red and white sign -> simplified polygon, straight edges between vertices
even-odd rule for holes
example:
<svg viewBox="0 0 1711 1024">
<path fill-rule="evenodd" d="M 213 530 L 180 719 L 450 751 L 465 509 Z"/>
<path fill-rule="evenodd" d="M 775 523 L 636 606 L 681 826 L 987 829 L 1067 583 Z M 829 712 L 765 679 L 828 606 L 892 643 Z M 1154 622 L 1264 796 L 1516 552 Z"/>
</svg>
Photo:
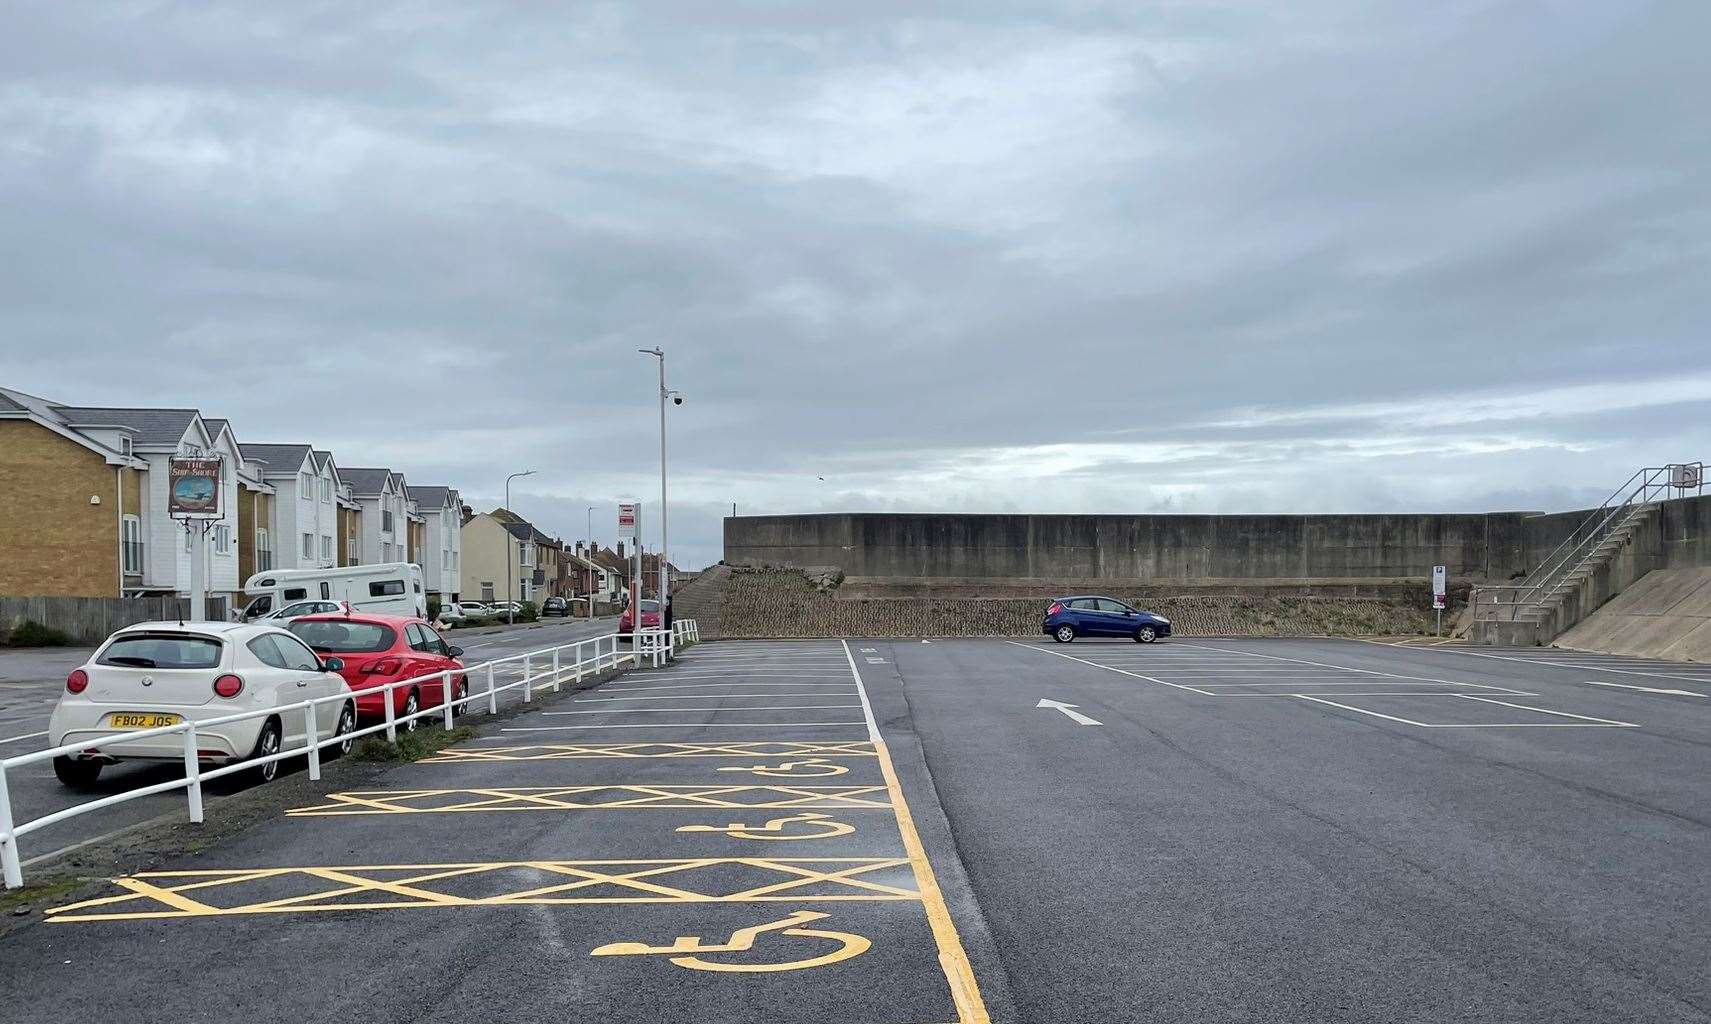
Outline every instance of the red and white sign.
<svg viewBox="0 0 1711 1024">
<path fill-rule="evenodd" d="M 620 539 L 633 542 L 636 536 L 637 503 L 620 503 L 618 507 L 618 533 Z"/>
</svg>

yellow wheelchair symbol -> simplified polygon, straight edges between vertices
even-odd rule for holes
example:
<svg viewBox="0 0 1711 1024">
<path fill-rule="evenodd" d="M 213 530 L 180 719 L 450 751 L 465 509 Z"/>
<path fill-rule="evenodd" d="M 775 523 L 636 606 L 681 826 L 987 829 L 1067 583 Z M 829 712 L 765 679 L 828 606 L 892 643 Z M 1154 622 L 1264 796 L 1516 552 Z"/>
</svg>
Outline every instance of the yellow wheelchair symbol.
<svg viewBox="0 0 1711 1024">
<path fill-rule="evenodd" d="M 850 933 L 804 928 L 799 925 L 826 919 L 829 915 L 812 911 L 797 911 L 781 921 L 739 929 L 725 943 L 703 944 L 699 936 L 679 936 L 670 946 L 650 946 L 634 942 L 609 943 L 591 951 L 592 956 L 666 955 L 674 965 L 690 969 L 721 972 L 767 972 L 797 970 L 834 964 L 858 956 L 870 948 L 871 942 L 864 937 Z M 744 953 L 752 950 L 758 935 L 774 931 L 790 937 L 825 940 L 839 944 L 837 949 L 814 957 L 778 963 L 751 964 L 704 960 L 699 954 L 714 953 Z"/>
<path fill-rule="evenodd" d="M 721 767 L 715 770 L 725 772 L 747 772 L 762 776 L 794 778 L 828 777 L 848 773 L 848 767 L 816 759 L 784 762 L 775 766 L 762 764 L 750 766 L 735 766 Z"/>
<path fill-rule="evenodd" d="M 772 819 L 762 826 L 749 826 L 742 823 L 732 823 L 726 826 L 690 825 L 678 827 L 676 831 L 682 833 L 716 832 L 725 834 L 733 838 L 780 841 L 831 838 L 851 834 L 855 831 L 854 826 L 830 819 L 828 815 L 815 812 L 807 812 L 794 816 Z M 786 834 L 786 827 L 795 824 L 806 825 L 812 830 L 804 834 Z"/>
</svg>

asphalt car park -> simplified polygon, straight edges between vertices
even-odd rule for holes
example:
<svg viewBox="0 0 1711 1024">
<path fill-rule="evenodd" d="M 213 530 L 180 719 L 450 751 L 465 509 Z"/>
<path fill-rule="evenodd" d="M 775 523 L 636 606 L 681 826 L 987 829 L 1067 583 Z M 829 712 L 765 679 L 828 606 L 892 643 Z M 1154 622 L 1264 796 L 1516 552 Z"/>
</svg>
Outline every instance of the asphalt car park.
<svg viewBox="0 0 1711 1024">
<path fill-rule="evenodd" d="M 193 1020 L 216 990 L 243 1019 L 730 1021 L 1686 1021 L 1711 1014 L 1704 893 L 1711 891 L 1711 674 L 1700 667 L 1552 651 L 1396 646 L 1338 640 L 1081 640 L 1069 645 L 1033 640 L 728 642 L 697 646 L 669 668 L 631 672 L 530 713 L 485 725 L 475 739 L 386 773 L 379 784 L 310 799 L 229 843 L 113 881 L 5 937 L 0 982 L 27 1021 L 84 1017 Z M 358 964 L 327 983 L 327 964 Z"/>
</svg>

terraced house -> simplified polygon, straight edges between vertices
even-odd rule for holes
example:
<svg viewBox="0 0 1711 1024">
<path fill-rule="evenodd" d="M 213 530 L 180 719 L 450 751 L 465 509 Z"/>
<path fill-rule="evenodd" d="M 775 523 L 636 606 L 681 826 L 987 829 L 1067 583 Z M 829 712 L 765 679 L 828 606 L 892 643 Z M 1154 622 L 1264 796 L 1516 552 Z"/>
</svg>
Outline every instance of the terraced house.
<svg viewBox="0 0 1711 1024">
<path fill-rule="evenodd" d="M 407 486 L 407 493 L 423 523 L 423 542 L 418 560 L 423 570 L 425 587 L 428 594 L 448 600 L 461 600 L 462 521 L 460 496 L 456 490 L 447 486 Z"/>
<path fill-rule="evenodd" d="M 230 425 L 221 419 L 204 420 L 197 409 L 74 406 L 0 387 L 0 595 L 116 597 L 189 591 L 192 559 L 201 559 L 210 595 L 231 600 L 240 585 L 238 540 L 240 450 Z M 204 531 L 187 531 L 166 514 L 170 459 L 176 456 L 220 457 L 223 514 Z"/>
</svg>

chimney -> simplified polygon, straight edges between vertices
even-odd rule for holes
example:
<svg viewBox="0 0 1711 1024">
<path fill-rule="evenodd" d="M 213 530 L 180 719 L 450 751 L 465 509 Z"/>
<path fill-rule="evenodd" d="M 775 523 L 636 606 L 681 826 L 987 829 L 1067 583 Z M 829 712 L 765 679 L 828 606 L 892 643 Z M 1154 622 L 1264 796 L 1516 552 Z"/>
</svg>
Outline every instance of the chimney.
<svg viewBox="0 0 1711 1024">
<path fill-rule="evenodd" d="M 626 559 L 624 543 L 621 541 L 617 541 L 616 552 L 617 556 L 620 561 L 625 561 Z"/>
</svg>

